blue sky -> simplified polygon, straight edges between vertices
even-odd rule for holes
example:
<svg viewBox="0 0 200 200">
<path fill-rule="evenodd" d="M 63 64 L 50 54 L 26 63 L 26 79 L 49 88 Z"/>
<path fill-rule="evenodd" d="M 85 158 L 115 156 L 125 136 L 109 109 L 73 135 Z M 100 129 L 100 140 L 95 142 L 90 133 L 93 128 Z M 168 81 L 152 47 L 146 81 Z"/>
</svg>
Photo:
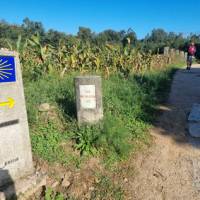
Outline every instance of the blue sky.
<svg viewBox="0 0 200 200">
<path fill-rule="evenodd" d="M 24 18 L 28 17 L 32 20 L 42 22 L 46 30 L 51 28 L 68 33 L 76 34 L 79 26 L 83 26 L 91 28 L 94 32 L 100 32 L 106 29 L 122 30 L 123 29 L 127 30 L 130 27 L 137 33 L 138 39 L 143 37 L 154 28 L 163 28 L 167 31 L 181 32 L 185 34 L 192 32 L 200 34 L 200 0 L 187 0 L 189 1 L 181 0 L 5 0 L 0 3 L 1 8 L 0 15 L 0 19 L 4 19 L 10 23 L 21 24 Z"/>
</svg>

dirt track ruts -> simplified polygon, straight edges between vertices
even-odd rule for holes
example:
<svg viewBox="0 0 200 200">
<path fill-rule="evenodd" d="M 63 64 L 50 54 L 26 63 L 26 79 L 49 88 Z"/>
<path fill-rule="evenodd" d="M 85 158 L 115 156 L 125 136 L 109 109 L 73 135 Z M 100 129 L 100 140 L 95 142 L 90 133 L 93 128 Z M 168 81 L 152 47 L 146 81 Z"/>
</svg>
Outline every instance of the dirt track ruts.
<svg viewBox="0 0 200 200">
<path fill-rule="evenodd" d="M 193 103 L 200 103 L 200 65 L 195 65 L 190 72 L 183 69 L 178 70 L 174 77 L 168 101 L 166 105 L 159 108 L 163 110 L 162 114 L 154 126 L 151 131 L 154 141 L 153 146 L 151 147 L 146 155 L 139 156 L 136 163 L 136 169 L 137 173 L 133 180 L 128 184 L 132 191 L 130 199 L 143 200 L 200 200 L 200 139 L 191 138 L 188 134 L 187 127 L 187 117 Z"/>
</svg>

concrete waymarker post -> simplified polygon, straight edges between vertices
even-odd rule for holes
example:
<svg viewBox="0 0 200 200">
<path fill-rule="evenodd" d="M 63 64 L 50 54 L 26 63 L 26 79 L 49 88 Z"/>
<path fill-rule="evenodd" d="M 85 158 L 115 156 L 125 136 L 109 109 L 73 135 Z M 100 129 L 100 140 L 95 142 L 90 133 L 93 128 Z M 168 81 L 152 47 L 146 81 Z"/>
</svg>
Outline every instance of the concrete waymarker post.
<svg viewBox="0 0 200 200">
<path fill-rule="evenodd" d="M 169 55 L 169 47 L 164 47 L 164 55 L 167 56 Z"/>
<path fill-rule="evenodd" d="M 101 77 L 99 76 L 79 76 L 75 78 L 76 101 L 77 112 L 77 116 L 79 124 L 88 123 L 95 123 L 102 119 L 103 117 L 102 93 L 101 84 Z"/>
<path fill-rule="evenodd" d="M 187 59 L 188 53 L 186 51 L 184 54 L 185 59 Z"/>
<path fill-rule="evenodd" d="M 176 55 L 180 55 L 180 51 L 178 50 L 176 50 Z"/>
<path fill-rule="evenodd" d="M 184 51 L 180 51 L 180 56 L 183 60 L 184 58 Z"/>
<path fill-rule="evenodd" d="M 7 185 L 10 183 L 15 184 L 18 180 L 34 173 L 30 141 L 25 102 L 24 94 L 21 71 L 19 59 L 17 53 L 3 50 L 0 50 L 0 187 Z M 0 193 L 0 199 L 2 199 L 2 195 Z"/>
</svg>

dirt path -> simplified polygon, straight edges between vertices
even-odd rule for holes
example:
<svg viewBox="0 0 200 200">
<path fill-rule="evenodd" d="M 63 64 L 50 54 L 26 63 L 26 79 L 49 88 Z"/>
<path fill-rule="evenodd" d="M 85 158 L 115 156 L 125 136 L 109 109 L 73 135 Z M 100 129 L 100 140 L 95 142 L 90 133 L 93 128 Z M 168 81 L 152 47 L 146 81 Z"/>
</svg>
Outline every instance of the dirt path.
<svg viewBox="0 0 200 200">
<path fill-rule="evenodd" d="M 137 174 L 133 181 L 129 183 L 133 192 L 131 195 L 130 199 L 145 200 L 200 200 L 200 139 L 194 139 L 189 136 L 187 130 L 187 117 L 193 103 L 200 103 L 200 65 L 196 65 L 190 72 L 183 70 L 179 70 L 176 74 L 173 82 L 169 99 L 167 105 L 162 107 L 163 113 L 151 131 L 154 138 L 154 144 L 149 151 L 148 155 L 138 158 L 136 168 Z"/>
</svg>

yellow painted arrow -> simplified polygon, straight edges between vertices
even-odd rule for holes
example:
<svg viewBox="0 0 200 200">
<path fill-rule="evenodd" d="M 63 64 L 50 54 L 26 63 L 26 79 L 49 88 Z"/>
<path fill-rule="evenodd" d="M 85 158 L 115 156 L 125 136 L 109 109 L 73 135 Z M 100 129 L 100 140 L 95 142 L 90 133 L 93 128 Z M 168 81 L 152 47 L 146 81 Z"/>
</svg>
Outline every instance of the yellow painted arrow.
<svg viewBox="0 0 200 200">
<path fill-rule="evenodd" d="M 0 106 L 8 106 L 10 109 L 14 107 L 15 103 L 15 100 L 12 98 L 8 97 L 8 101 L 6 102 L 0 102 Z"/>
</svg>

